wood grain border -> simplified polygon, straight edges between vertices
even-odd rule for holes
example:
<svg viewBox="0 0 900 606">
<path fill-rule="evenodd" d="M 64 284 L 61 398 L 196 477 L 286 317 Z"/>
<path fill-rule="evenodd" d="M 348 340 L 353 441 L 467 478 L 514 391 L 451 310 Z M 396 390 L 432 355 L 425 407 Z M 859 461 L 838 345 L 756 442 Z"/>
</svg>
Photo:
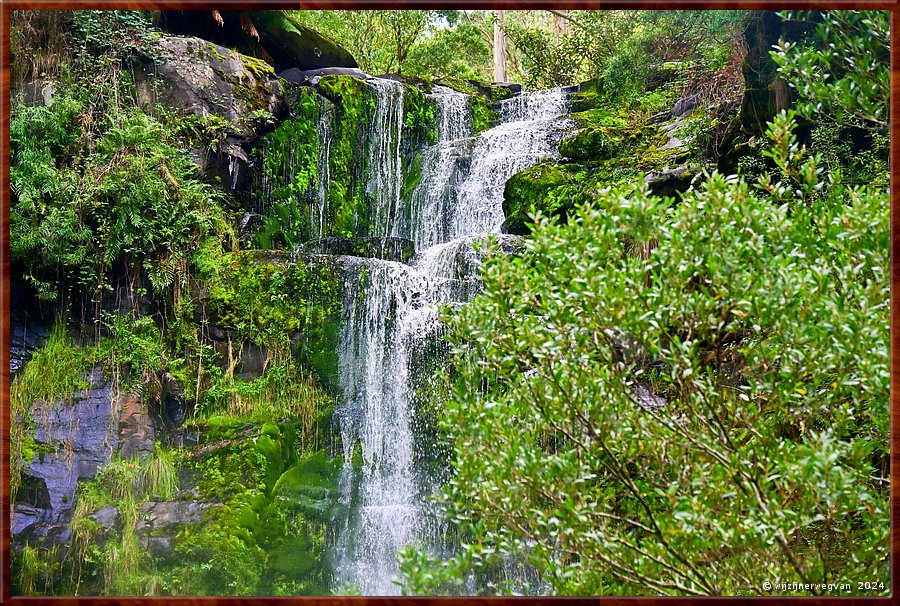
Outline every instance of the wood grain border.
<svg viewBox="0 0 900 606">
<path fill-rule="evenodd" d="M 890 373 L 891 581 L 895 588 L 900 539 L 896 531 L 900 522 L 900 436 L 898 430 L 900 407 L 900 362 L 895 354 L 900 350 L 900 180 L 900 60 L 900 0 L 672 0 L 667 2 L 658 0 L 547 1 L 543 0 L 410 0 L 387 2 L 380 0 L 320 0 L 301 2 L 286 2 L 278 0 L 172 0 L 150 1 L 88 0 L 0 0 L 0 182 L 0 518 L 0 603 L 25 606 L 106 605 L 139 606 L 143 605 L 268 606 L 287 604 L 334 606 L 384 606 L 401 605 L 432 606 L 572 606 L 576 604 L 618 606 L 682 605 L 687 606 L 724 606 L 737 603 L 746 606 L 781 604 L 884 605 L 897 602 L 895 593 L 890 597 L 647 597 L 328 597 L 261 597 L 239 598 L 215 597 L 17 597 L 10 596 L 10 505 L 9 498 L 10 272 L 9 225 L 10 173 L 9 114 L 10 110 L 9 11 L 17 10 L 123 9 L 128 10 L 176 9 L 181 10 L 219 8 L 238 9 L 413 9 L 417 8 L 520 9 L 647 9 L 651 10 L 712 9 L 774 10 L 789 9 L 878 9 L 891 11 L 890 166 L 891 177 L 890 258 Z"/>
</svg>

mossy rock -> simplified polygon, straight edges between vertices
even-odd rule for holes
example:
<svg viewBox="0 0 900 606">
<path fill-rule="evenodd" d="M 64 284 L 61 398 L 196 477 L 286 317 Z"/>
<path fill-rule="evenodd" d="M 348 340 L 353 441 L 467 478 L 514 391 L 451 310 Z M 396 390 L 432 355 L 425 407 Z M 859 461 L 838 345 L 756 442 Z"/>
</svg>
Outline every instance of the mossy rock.
<svg viewBox="0 0 900 606">
<path fill-rule="evenodd" d="M 296 22 L 282 11 L 262 10 L 249 11 L 249 15 L 259 34 L 259 40 L 273 61 L 275 69 L 279 72 L 289 68 L 295 67 L 303 70 L 327 67 L 358 67 L 357 63 L 350 53 L 335 42 L 319 33 Z"/>
<path fill-rule="evenodd" d="M 537 211 L 549 216 L 560 217 L 564 222 L 572 206 L 572 198 L 567 196 L 554 196 L 554 192 L 563 186 L 571 184 L 584 172 L 583 167 L 576 165 L 563 165 L 552 163 L 542 163 L 520 172 L 507 181 L 504 192 L 503 208 L 506 219 L 501 228 L 504 233 L 520 235 L 527 235 L 531 230 L 531 222 L 530 215 Z"/>
<path fill-rule="evenodd" d="M 475 94 L 470 97 L 470 106 L 472 110 L 473 122 L 473 134 L 477 135 L 493 127 L 496 120 L 496 114 L 486 99 L 480 95 Z"/>
<path fill-rule="evenodd" d="M 612 111 L 610 108 L 605 107 L 596 108 L 570 114 L 570 117 L 583 127 L 592 127 L 597 126 L 619 128 L 627 126 L 627 118 L 620 113 Z"/>
<path fill-rule="evenodd" d="M 601 127 L 580 129 L 574 136 L 564 139 L 560 142 L 559 149 L 560 154 L 573 161 L 597 160 L 604 160 L 614 157 L 619 153 L 622 143 L 622 137 L 612 136 L 609 130 Z"/>
<path fill-rule="evenodd" d="M 571 96 L 570 103 L 571 111 L 575 113 L 603 107 L 607 102 L 603 94 L 603 84 L 601 79 L 595 79 L 584 82 L 579 85 L 579 90 Z"/>
</svg>

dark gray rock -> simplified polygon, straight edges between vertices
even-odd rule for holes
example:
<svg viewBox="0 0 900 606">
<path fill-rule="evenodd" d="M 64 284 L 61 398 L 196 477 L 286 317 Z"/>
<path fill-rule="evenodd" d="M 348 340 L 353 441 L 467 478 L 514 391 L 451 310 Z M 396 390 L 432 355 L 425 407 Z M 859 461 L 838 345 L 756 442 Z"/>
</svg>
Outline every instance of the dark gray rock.
<svg viewBox="0 0 900 606">
<path fill-rule="evenodd" d="M 155 450 L 154 438 L 155 434 L 155 428 L 152 417 L 141 400 L 133 396 L 126 396 L 119 405 L 118 424 L 118 453 L 123 458 L 144 458 Z"/>
<path fill-rule="evenodd" d="M 12 526 L 21 534 L 27 532 L 31 537 L 64 542 L 68 540 L 68 524 L 73 510 L 75 489 L 79 480 L 93 478 L 99 468 L 109 461 L 117 443 L 114 400 L 109 383 L 104 379 L 99 369 L 93 369 L 88 376 L 89 387 L 74 394 L 70 402 L 37 402 L 33 405 L 32 414 L 35 427 L 35 439 L 46 451 L 28 463 L 22 473 L 22 488 L 17 495 L 17 502 L 12 515 Z"/>
<path fill-rule="evenodd" d="M 326 75 L 334 75 L 351 76 L 363 79 L 370 77 L 365 72 L 357 68 L 337 67 L 324 68 L 308 70 L 303 70 L 296 68 L 290 68 L 279 73 L 278 76 L 291 82 L 305 86 L 314 85 L 318 83 L 318 79 Z"/>
<path fill-rule="evenodd" d="M 268 358 L 268 351 L 267 347 L 245 342 L 241 350 L 239 361 L 235 369 L 235 376 L 245 380 L 251 380 L 261 376 L 265 371 Z"/>
<path fill-rule="evenodd" d="M 194 501 L 163 501 L 161 502 L 150 502 L 142 504 L 139 508 L 139 515 L 135 530 L 140 534 L 145 535 L 162 531 L 167 531 L 181 526 L 200 523 L 206 510 L 219 504 Z"/>
<path fill-rule="evenodd" d="M 184 422 L 186 414 L 185 394 L 183 388 L 171 373 L 165 373 L 162 382 L 162 397 L 158 403 L 150 407 L 151 418 L 158 434 L 163 430 L 167 433 L 180 426 Z"/>
<path fill-rule="evenodd" d="M 116 507 L 112 506 L 105 506 L 93 513 L 90 517 L 93 520 L 101 526 L 109 528 L 117 528 L 121 521 L 120 513 Z"/>
<path fill-rule="evenodd" d="M 169 536 L 159 536 L 155 537 L 141 537 L 140 542 L 141 546 L 152 555 L 161 558 L 171 558 L 173 551 L 173 537 Z"/>
<path fill-rule="evenodd" d="M 50 331 L 50 325 L 39 320 L 33 320 L 25 313 L 18 311 L 12 311 L 10 318 L 10 372 L 15 373 L 22 369 L 31 357 L 34 351 L 42 347 L 49 337 Z"/>
<path fill-rule="evenodd" d="M 15 503 L 12 508 L 11 525 L 11 536 L 15 539 L 20 540 L 29 537 L 38 525 L 46 522 L 47 510 L 20 503 Z"/>
<path fill-rule="evenodd" d="M 699 102 L 699 97 L 696 95 L 691 95 L 680 99 L 676 102 L 672 110 L 672 117 L 677 118 L 689 115 L 697 106 Z"/>
<path fill-rule="evenodd" d="M 665 168 L 661 171 L 657 173 L 650 173 L 646 175 L 644 180 L 652 194 L 660 196 L 670 196 L 687 191 L 691 184 L 696 174 L 688 166 L 685 165 L 674 168 Z"/>
<path fill-rule="evenodd" d="M 14 99 L 18 98 L 25 106 L 33 106 L 42 105 L 48 107 L 52 105 L 55 96 L 59 89 L 59 84 L 55 81 L 43 78 L 39 78 L 23 84 L 19 87 L 14 87 L 11 91 L 11 97 Z"/>
<path fill-rule="evenodd" d="M 196 36 L 256 57 L 265 58 L 279 71 L 294 67 L 304 70 L 333 66 L 358 67 L 352 55 L 334 41 L 321 34 L 298 23 L 283 11 L 243 10 L 220 10 L 214 18 L 211 11 L 187 10 L 170 10 L 158 11 L 157 24 L 166 31 L 182 35 Z"/>
<path fill-rule="evenodd" d="M 414 243 L 410 240 L 404 238 L 386 237 L 364 237 L 360 238 L 326 237 L 307 243 L 304 247 L 306 252 L 316 254 L 343 255 L 355 256 L 407 263 L 415 253 Z"/>
<path fill-rule="evenodd" d="M 522 85 L 517 83 L 499 82 L 492 83 L 492 87 L 504 88 L 508 90 L 515 95 L 521 94 L 522 89 Z"/>
<path fill-rule="evenodd" d="M 663 397 L 653 393 L 650 389 L 643 385 L 639 384 L 635 384 L 635 395 L 640 406 L 645 409 L 656 410 L 663 408 L 667 405 L 667 400 Z"/>
<path fill-rule="evenodd" d="M 287 114 L 287 100 L 284 89 L 270 66 L 261 60 L 243 55 L 199 38 L 172 36 L 163 36 L 156 41 L 156 47 L 136 54 L 133 63 L 138 102 L 145 108 L 152 108 L 159 104 L 202 119 L 214 115 L 227 121 L 227 131 L 216 150 L 203 148 L 194 150 L 192 156 L 208 179 L 234 191 L 244 191 L 251 184 L 250 161 L 246 151 L 270 126 L 256 118 L 262 113 L 278 118 Z"/>
</svg>

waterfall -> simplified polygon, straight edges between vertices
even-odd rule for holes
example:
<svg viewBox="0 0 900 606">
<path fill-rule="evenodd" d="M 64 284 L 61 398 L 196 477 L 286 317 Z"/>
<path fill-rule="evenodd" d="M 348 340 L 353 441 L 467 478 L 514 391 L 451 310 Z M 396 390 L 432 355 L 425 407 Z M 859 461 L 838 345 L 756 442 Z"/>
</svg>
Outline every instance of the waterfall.
<svg viewBox="0 0 900 606">
<path fill-rule="evenodd" d="M 342 479 L 345 504 L 351 509 L 351 518 L 338 546 L 338 576 L 354 583 L 367 595 L 390 595 L 398 591 L 392 582 L 396 575 L 397 551 L 417 538 L 422 525 L 422 501 L 417 489 L 413 469 L 414 444 L 411 430 L 409 360 L 411 346 L 427 331 L 436 314 L 433 309 L 422 308 L 418 299 L 427 286 L 418 274 L 400 263 L 352 257 L 343 257 L 347 278 L 344 285 L 345 323 L 340 349 L 340 381 L 345 403 L 339 410 L 346 465 Z M 358 443 L 361 450 L 358 495 L 353 499 L 351 484 L 354 480 L 353 457 Z"/>
<path fill-rule="evenodd" d="M 465 303 L 477 292 L 481 259 L 475 245 L 487 235 L 499 232 L 504 184 L 511 175 L 557 153 L 551 134 L 562 127 L 558 117 L 566 112 L 566 96 L 559 90 L 521 95 L 500 105 L 501 124 L 473 139 L 471 111 L 466 96 L 438 86 L 429 97 L 437 105 L 439 130 L 437 144 L 423 151 L 423 175 L 411 201 L 411 220 L 406 233 L 400 221 L 400 176 L 399 141 L 402 122 L 402 91 L 394 82 L 378 80 L 374 155 L 370 155 L 370 184 L 378 204 L 375 234 L 407 237 L 415 242 L 417 253 L 410 264 L 342 256 L 344 321 L 339 352 L 342 401 L 338 408 L 345 462 L 341 480 L 341 497 L 350 514 L 335 547 L 337 590 L 351 583 L 365 595 L 397 595 L 398 551 L 413 542 L 439 549 L 443 521 L 426 503 L 434 482 L 416 469 L 411 407 L 417 381 L 411 365 L 414 357 L 440 330 L 437 305 Z"/>
<path fill-rule="evenodd" d="M 461 169 L 460 165 L 469 152 L 472 134 L 472 119 L 468 96 L 445 87 L 435 86 L 428 98 L 436 104 L 439 123 L 437 144 L 424 150 L 422 164 L 422 177 L 419 185 L 413 193 L 411 204 L 411 238 L 419 250 L 446 241 L 449 229 L 449 216 L 455 200 L 455 186 Z"/>
<path fill-rule="evenodd" d="M 333 141 L 333 130 L 334 108 L 332 103 L 323 97 L 317 97 L 319 116 L 317 123 L 318 146 L 316 192 L 315 198 L 316 204 L 309 207 L 314 214 L 309 223 L 314 228 L 310 231 L 317 238 L 325 237 L 326 218 L 328 214 L 330 190 L 330 162 L 331 148 Z"/>
<path fill-rule="evenodd" d="M 556 146 L 550 135 L 561 128 L 560 116 L 565 113 L 567 105 L 566 95 L 561 89 L 524 94 L 501 102 L 499 112 L 502 123 L 484 133 L 476 140 L 468 176 L 458 187 L 457 198 L 450 222 L 450 238 L 498 232 L 504 218 L 502 209 L 503 193 L 506 181 L 515 174 L 537 163 L 557 156 Z"/>
<path fill-rule="evenodd" d="M 366 81 L 376 93 L 376 105 L 369 140 L 367 193 L 372 204 L 374 213 L 372 227 L 372 235 L 382 237 L 399 236 L 402 222 L 401 205 L 402 170 L 400 152 L 403 120 L 404 97 L 402 84 L 388 79 L 378 78 L 371 78 Z"/>
</svg>

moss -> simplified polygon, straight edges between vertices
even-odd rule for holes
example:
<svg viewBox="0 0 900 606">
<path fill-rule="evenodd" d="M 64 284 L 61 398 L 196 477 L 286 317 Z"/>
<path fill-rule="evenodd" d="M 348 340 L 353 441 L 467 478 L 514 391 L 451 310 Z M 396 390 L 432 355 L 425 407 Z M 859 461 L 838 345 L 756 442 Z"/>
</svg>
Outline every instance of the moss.
<svg viewBox="0 0 900 606">
<path fill-rule="evenodd" d="M 491 128 L 494 123 L 496 118 L 493 110 L 487 100 L 483 97 L 479 95 L 472 95 L 470 98 L 470 104 L 472 112 L 473 122 L 473 133 L 477 135 Z"/>
<path fill-rule="evenodd" d="M 303 88 L 292 104 L 292 116 L 263 138 L 258 147 L 258 153 L 261 157 L 260 187 L 256 188 L 263 195 L 262 206 L 268 210 L 264 223 L 263 238 L 257 238 L 257 245 L 270 248 L 281 244 L 291 246 L 317 236 L 313 231 L 312 216 L 317 213 L 312 210 L 318 190 L 318 165 L 319 147 L 318 124 L 320 113 L 318 96 L 313 89 Z"/>
<path fill-rule="evenodd" d="M 425 95 L 417 88 L 404 84 L 404 96 L 402 146 L 407 155 L 424 145 L 434 145 L 437 141 L 438 136 L 436 120 L 436 107 L 428 101 Z"/>
<path fill-rule="evenodd" d="M 336 385 L 337 363 L 336 350 L 341 321 L 341 288 L 337 270 L 329 260 L 319 257 L 300 257 L 294 262 L 268 258 L 251 251 L 222 253 L 213 241 L 207 241 L 194 258 L 199 277 L 208 293 L 206 314 L 215 325 L 236 331 L 241 340 L 266 346 L 276 358 L 285 358 L 291 350 L 292 338 L 298 332 L 302 338 L 293 344 L 299 359 L 315 373 L 318 379 L 328 385 Z"/>
<path fill-rule="evenodd" d="M 507 181 L 504 192 L 503 210 L 507 218 L 503 225 L 504 232 L 523 235 L 530 231 L 530 221 L 529 215 L 538 210 L 547 215 L 564 217 L 568 210 L 566 198 L 553 195 L 555 190 L 574 181 L 572 169 L 576 170 L 580 168 L 573 165 L 560 165 L 553 163 L 545 163 L 536 165 L 518 173 Z"/>
<path fill-rule="evenodd" d="M 625 127 L 627 124 L 627 119 L 619 113 L 615 112 L 608 108 L 604 107 L 599 107 L 593 109 L 572 113 L 570 117 L 576 121 L 581 127 L 591 127 L 595 126 L 606 127 Z"/>
<path fill-rule="evenodd" d="M 577 113 L 606 106 L 610 103 L 604 94 L 602 80 L 596 79 L 585 82 L 581 84 L 578 91 L 571 97 L 571 107 L 573 112 Z"/>
<path fill-rule="evenodd" d="M 490 98 L 491 102 L 495 102 L 494 103 L 512 98 L 514 96 L 513 92 L 509 88 L 502 86 L 491 85 L 489 90 Z"/>
<path fill-rule="evenodd" d="M 371 216 L 365 197 L 365 182 L 364 178 L 367 161 L 365 139 L 366 127 L 371 121 L 376 103 L 375 96 L 362 80 L 349 76 L 338 76 L 328 75 L 321 78 L 317 87 L 320 93 L 335 104 L 334 141 L 331 149 L 330 164 L 330 207 L 332 211 L 331 229 L 325 235 L 347 236 L 368 235 Z"/>
<path fill-rule="evenodd" d="M 268 76 L 274 76 L 274 67 L 262 59 L 246 55 L 239 55 L 240 59 L 246 68 L 258 79 L 264 79 Z"/>
<path fill-rule="evenodd" d="M 206 43 L 205 48 L 197 47 L 197 51 L 198 57 L 206 61 L 210 61 L 213 60 L 223 62 L 227 61 L 228 57 L 220 53 L 215 45 L 211 43 Z"/>
</svg>

